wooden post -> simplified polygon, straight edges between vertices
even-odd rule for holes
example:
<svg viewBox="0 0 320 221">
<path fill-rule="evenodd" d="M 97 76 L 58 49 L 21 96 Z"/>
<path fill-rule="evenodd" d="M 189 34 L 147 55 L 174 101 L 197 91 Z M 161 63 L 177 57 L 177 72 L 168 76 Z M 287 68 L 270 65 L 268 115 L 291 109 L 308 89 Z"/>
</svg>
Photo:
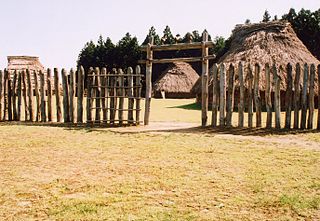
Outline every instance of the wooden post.
<svg viewBox="0 0 320 221">
<path fill-rule="evenodd" d="M 17 79 L 18 75 L 16 70 L 15 69 L 14 74 L 12 85 L 12 99 L 13 115 L 13 120 L 16 121 L 18 120 L 17 107 L 17 86 L 16 88 L 17 83 Z"/>
<path fill-rule="evenodd" d="M 208 74 L 209 66 L 208 59 L 205 58 L 208 56 L 208 47 L 206 47 L 206 43 L 208 40 L 208 32 L 206 31 L 204 31 L 202 35 L 202 76 L 201 74 L 202 80 L 202 127 L 204 127 L 207 125 L 207 121 L 208 115 L 207 117 L 208 109 Z"/>
<path fill-rule="evenodd" d="M 133 124 L 134 121 L 133 116 L 134 101 L 133 94 L 133 70 L 130 66 L 127 70 L 128 88 L 128 98 L 129 96 L 128 103 L 128 123 L 129 125 Z"/>
<path fill-rule="evenodd" d="M 40 121 L 40 95 L 39 90 L 38 79 L 38 75 L 36 71 L 33 72 L 34 76 L 34 82 L 35 88 L 36 104 L 36 120 L 37 122 Z"/>
<path fill-rule="evenodd" d="M 63 97 L 63 110 L 64 122 L 66 123 L 70 122 L 69 107 L 69 92 L 68 88 L 67 71 L 64 69 L 62 69 L 61 75 L 62 79 Z"/>
<path fill-rule="evenodd" d="M 141 106 L 140 108 L 141 98 L 141 69 L 139 65 L 135 68 L 136 80 L 135 85 L 136 83 L 136 96 L 135 94 L 136 100 L 136 124 L 139 125 L 140 125 L 140 112 Z"/>
<path fill-rule="evenodd" d="M 21 82 L 22 78 L 22 74 L 20 71 L 18 74 L 18 78 L 17 93 L 18 98 L 17 111 L 17 120 L 20 121 L 21 121 L 21 114 L 22 98 L 22 85 L 21 87 L 22 81 Z"/>
<path fill-rule="evenodd" d="M 226 95 L 226 77 L 225 66 L 222 62 L 222 64 L 220 64 L 220 101 L 219 110 L 220 114 L 219 118 L 219 125 L 223 127 L 225 126 L 225 112 L 226 106 L 225 108 L 226 99 L 225 101 Z"/>
<path fill-rule="evenodd" d="M 101 100 L 102 108 L 103 122 L 107 122 L 107 113 L 106 98 L 105 100 L 106 94 L 106 80 L 107 70 L 106 68 L 102 68 L 100 77 L 101 87 L 101 98 L 102 98 Z"/>
<path fill-rule="evenodd" d="M 317 67 L 318 83 L 318 114 L 317 125 L 317 129 L 320 130 L 320 63 Z"/>
<path fill-rule="evenodd" d="M 296 65 L 295 77 L 294 84 L 294 129 L 298 129 L 299 127 L 299 118 L 300 100 L 300 82 L 301 70 L 300 65 L 298 62 Z"/>
<path fill-rule="evenodd" d="M 119 78 L 118 76 L 119 88 L 119 112 L 118 110 L 119 124 L 120 126 L 123 125 L 123 117 L 124 101 L 124 78 L 122 69 L 120 69 L 118 70 Z"/>
<path fill-rule="evenodd" d="M 274 100 L 275 118 L 276 128 L 279 129 L 281 128 L 281 121 L 280 117 L 281 111 L 280 94 L 280 78 L 277 72 L 277 69 L 275 64 L 273 64 L 272 71 L 273 71 L 274 83 L 275 86 L 274 91 Z M 282 71 L 282 67 L 280 65 L 280 71 Z"/>
<path fill-rule="evenodd" d="M 75 122 L 74 111 L 74 105 L 75 89 L 75 73 L 73 69 L 71 67 L 69 78 L 70 76 L 69 93 L 69 112 L 70 122 L 73 123 Z"/>
<path fill-rule="evenodd" d="M 286 98 L 286 112 L 285 123 L 285 127 L 286 129 L 290 129 L 291 127 L 291 120 L 292 102 L 292 90 L 293 84 L 292 79 L 292 66 L 289 62 L 287 65 L 287 77 L 286 82 L 287 86 L 285 100 Z"/>
<path fill-rule="evenodd" d="M 55 90 L 56 104 L 56 108 L 57 122 L 61 122 L 61 107 L 60 94 L 60 90 L 59 77 L 58 76 L 59 72 L 57 68 L 54 68 L 54 84 Z"/>
<path fill-rule="evenodd" d="M 218 99 L 219 95 L 218 84 L 218 68 L 217 64 L 214 64 L 212 68 L 212 85 L 213 89 L 212 104 L 212 127 L 216 127 L 217 126 L 218 108 Z"/>
<path fill-rule="evenodd" d="M 84 92 L 83 94 L 84 86 L 84 69 L 81 65 L 80 69 L 79 67 L 77 73 L 78 74 L 77 91 L 77 123 L 83 123 L 83 98 Z"/>
<path fill-rule="evenodd" d="M 87 124 L 92 124 L 92 99 L 92 77 L 94 71 L 92 67 L 91 67 L 88 72 L 87 79 L 87 110 L 86 109 L 87 113 Z"/>
<path fill-rule="evenodd" d="M 306 129 L 306 125 L 307 111 L 308 107 L 307 102 L 308 84 L 309 78 L 309 69 L 308 64 L 305 63 L 304 66 L 303 80 L 302 95 L 302 100 L 301 104 L 302 104 L 301 116 L 301 120 L 300 129 Z"/>
<path fill-rule="evenodd" d="M 253 124 L 253 102 L 252 95 L 253 77 L 252 70 L 250 64 L 248 64 L 247 71 L 247 72 L 248 90 L 248 97 L 247 95 L 248 103 L 248 127 L 251 128 L 252 128 Z"/>
<path fill-rule="evenodd" d="M 11 75 L 8 71 L 7 73 L 7 89 L 8 93 L 7 91 L 8 108 L 8 121 L 12 121 L 12 92 L 13 94 L 12 87 Z"/>
<path fill-rule="evenodd" d="M 256 63 L 255 65 L 254 78 L 254 99 L 256 115 L 256 127 L 260 127 L 262 126 L 261 111 L 261 101 L 259 85 L 260 79 L 260 65 Z"/>
<path fill-rule="evenodd" d="M 4 70 L 3 83 L 3 104 L 4 102 L 3 107 L 3 121 L 6 121 L 7 117 L 8 99 L 7 101 L 8 90 L 7 85 L 8 87 L 8 82 L 7 84 L 8 78 L 8 73 L 6 69 Z"/>
<path fill-rule="evenodd" d="M 47 71 L 47 98 L 48 120 L 50 123 L 52 120 L 52 95 L 51 78 L 51 69 L 48 68 Z"/>
<path fill-rule="evenodd" d="M 33 107 L 33 92 L 32 90 L 33 88 L 31 80 L 31 73 L 29 69 L 27 69 L 26 72 L 26 76 L 28 88 L 27 90 L 28 104 L 29 121 L 33 122 L 32 121 L 34 120 L 33 115 L 34 115 L 33 112 L 34 112 Z"/>
<path fill-rule="evenodd" d="M 268 63 L 265 66 L 265 70 L 266 86 L 265 97 L 266 103 L 267 117 L 266 124 L 266 128 L 271 128 L 272 126 L 272 104 L 271 91 L 272 93 L 271 81 L 270 76 L 271 78 L 270 71 L 270 67 Z"/>
<path fill-rule="evenodd" d="M 27 97 L 27 93 L 26 78 L 26 73 L 23 69 L 22 73 L 21 78 L 22 76 L 22 87 L 24 88 L 22 88 L 24 103 L 25 116 L 24 117 L 26 122 L 28 120 L 29 106 L 28 108 Z"/>
<path fill-rule="evenodd" d="M 39 72 L 40 78 L 40 90 L 41 102 L 40 106 L 41 112 L 41 120 L 42 122 L 46 122 L 46 109 L 45 92 L 45 81 L 44 74 L 40 69 L 40 74 Z"/>
<path fill-rule="evenodd" d="M 315 66 L 313 63 L 310 67 L 310 76 L 309 93 L 309 107 L 308 124 L 308 129 L 312 129 L 313 127 L 314 110 L 315 106 L 314 101 L 314 93 L 315 77 L 316 71 Z"/>
<path fill-rule="evenodd" d="M 117 72 L 115 68 L 113 68 L 112 71 L 112 73 L 110 77 L 110 124 L 114 124 L 116 112 L 117 102 L 116 94 L 117 90 L 116 91 L 117 81 L 117 77 L 115 76 Z"/>
<path fill-rule="evenodd" d="M 0 121 L 2 121 L 2 115 L 3 117 L 2 112 L 2 96 L 3 98 L 2 94 L 2 90 L 3 86 L 2 88 L 3 82 L 3 73 L 1 69 L 0 72 Z"/>
<path fill-rule="evenodd" d="M 144 125 L 149 125 L 150 110 L 151 102 L 152 84 L 152 65 L 153 53 L 151 48 L 153 44 L 153 37 L 151 37 L 147 46 L 147 53 L 146 72 L 146 84 L 145 103 L 145 110 L 144 121 Z"/>
<path fill-rule="evenodd" d="M 243 66 L 241 62 L 239 62 L 238 66 L 239 84 L 239 90 L 240 94 L 239 96 L 238 113 L 238 127 L 244 127 L 244 104 L 245 96 L 244 79 L 243 70 Z"/>
<path fill-rule="evenodd" d="M 101 89 L 100 74 L 100 70 L 97 66 L 95 69 L 95 87 L 95 92 L 96 100 L 95 98 L 96 108 L 96 112 L 95 121 L 96 123 L 100 123 L 101 107 Z"/>
<path fill-rule="evenodd" d="M 226 122 L 226 126 L 231 127 L 232 125 L 232 116 L 234 100 L 234 78 L 235 80 L 234 71 L 234 66 L 231 64 L 230 64 L 228 72 L 228 85 L 227 102 L 227 107 Z"/>
</svg>

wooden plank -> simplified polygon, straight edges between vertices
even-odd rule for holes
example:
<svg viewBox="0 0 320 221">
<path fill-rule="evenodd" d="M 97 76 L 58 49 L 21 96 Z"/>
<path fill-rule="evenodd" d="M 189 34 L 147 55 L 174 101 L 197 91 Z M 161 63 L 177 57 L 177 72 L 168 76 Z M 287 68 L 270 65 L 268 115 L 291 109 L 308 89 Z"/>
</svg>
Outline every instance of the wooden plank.
<svg viewBox="0 0 320 221">
<path fill-rule="evenodd" d="M 186 50 L 197 49 L 201 49 L 202 47 L 202 43 L 200 42 L 195 42 L 193 43 L 183 43 L 166 45 L 162 45 L 158 46 L 159 45 L 153 45 L 151 49 L 154 51 L 160 51 L 177 50 Z M 205 47 L 209 48 L 213 48 L 214 47 L 214 43 L 212 41 L 208 41 L 205 43 Z M 146 51 L 148 50 L 146 46 L 142 47 L 141 48 L 142 51 Z"/>
<path fill-rule="evenodd" d="M 256 115 L 256 127 L 260 127 L 262 126 L 261 109 L 261 101 L 259 85 L 260 79 L 260 65 L 256 63 L 255 65 L 254 76 L 254 99 Z"/>
<path fill-rule="evenodd" d="M 301 68 L 299 63 L 297 63 L 296 66 L 295 74 L 294 87 L 294 124 L 293 128 L 296 129 L 300 128 L 299 127 L 299 118 L 300 100 L 300 84 Z"/>
<path fill-rule="evenodd" d="M 128 124 L 132 124 L 134 123 L 133 112 L 134 104 L 133 83 L 133 70 L 130 66 L 127 70 L 128 80 L 128 84 L 129 88 L 127 94 L 128 92 L 128 110 L 129 108 L 128 115 Z"/>
<path fill-rule="evenodd" d="M 87 80 L 87 106 L 86 110 L 87 114 L 87 124 L 91 124 L 93 123 L 92 120 L 92 99 L 91 101 L 92 93 L 92 79 L 93 81 L 92 77 L 89 77 L 88 75 Z M 94 71 L 93 68 L 90 68 L 88 72 L 88 74 L 92 75 Z"/>
<path fill-rule="evenodd" d="M 59 76 L 58 78 L 59 72 L 57 68 L 54 68 L 54 82 L 56 103 L 56 112 L 57 122 L 61 122 L 62 115 L 61 112 L 61 104 L 60 95 L 60 91 Z"/>
<path fill-rule="evenodd" d="M 40 97 L 39 88 L 38 79 L 38 75 L 36 71 L 33 72 L 34 80 L 33 78 L 34 82 L 34 87 L 36 99 L 36 120 L 37 122 L 40 121 Z"/>
<path fill-rule="evenodd" d="M 24 69 L 22 72 L 21 78 L 22 76 L 22 88 L 23 96 L 24 104 L 24 108 L 25 112 L 24 119 L 26 121 L 28 120 L 28 116 L 29 110 L 27 100 L 27 93 L 26 78 L 26 73 Z"/>
<path fill-rule="evenodd" d="M 208 48 L 205 46 L 207 41 L 208 41 L 208 32 L 206 31 L 204 31 L 202 35 L 202 76 L 201 74 L 202 82 L 202 127 L 204 127 L 207 125 L 208 111 L 208 79 L 209 65 L 208 60 L 203 57 L 209 56 L 208 55 Z"/>
<path fill-rule="evenodd" d="M 248 90 L 247 102 L 248 116 L 248 127 L 251 128 L 252 128 L 253 124 L 253 92 L 252 87 L 253 89 L 253 77 L 252 70 L 250 64 L 248 64 L 247 71 L 247 72 Z"/>
<path fill-rule="evenodd" d="M 8 121 L 12 121 L 13 120 L 12 111 L 12 95 L 13 93 L 12 88 L 12 84 L 11 75 L 8 71 L 7 74 L 7 89 L 8 93 L 7 91 L 8 108 Z"/>
<path fill-rule="evenodd" d="M 290 129 L 291 127 L 291 121 L 292 103 L 292 98 L 293 90 L 292 92 L 293 87 L 292 66 L 289 62 L 286 69 L 287 75 L 286 83 L 287 85 L 285 98 L 286 100 L 286 110 L 285 123 L 285 127 L 286 129 Z"/>
<path fill-rule="evenodd" d="M 51 122 L 52 120 L 52 94 L 51 77 L 51 69 L 48 68 L 47 71 L 47 103 L 48 121 Z"/>
<path fill-rule="evenodd" d="M 274 100 L 275 118 L 275 124 L 277 129 L 280 129 L 281 127 L 281 115 L 280 117 L 281 112 L 281 108 L 280 93 L 280 77 L 278 74 L 277 68 L 275 64 L 273 64 L 272 70 L 273 74 L 274 84 L 275 85 L 274 90 Z M 280 71 L 282 71 L 282 67 L 280 65 Z"/>
<path fill-rule="evenodd" d="M 150 109 L 151 102 L 152 84 L 152 65 L 153 53 L 151 49 L 151 48 L 153 44 L 153 36 L 152 38 L 151 36 L 150 41 L 147 46 L 147 60 L 148 60 L 146 64 L 146 84 L 145 103 L 145 112 L 144 121 L 144 125 L 149 125 Z"/>
<path fill-rule="evenodd" d="M 140 123 L 140 107 L 141 109 L 140 105 L 141 101 L 140 99 L 141 95 L 141 90 L 142 90 L 140 86 L 141 86 L 141 78 L 140 73 L 141 75 L 141 69 L 139 65 L 137 66 L 136 66 L 135 70 L 135 74 L 137 75 L 135 80 L 136 80 L 135 82 L 136 86 L 137 86 L 135 90 L 136 90 L 136 94 L 135 97 L 139 99 L 136 99 L 136 124 L 139 125 Z"/>
<path fill-rule="evenodd" d="M 107 70 L 106 68 L 102 68 L 101 71 L 100 79 L 101 85 L 101 94 L 102 100 L 101 98 L 102 114 L 102 121 L 105 122 L 106 122 L 107 118 L 107 114 L 106 97 L 105 99 L 106 95 L 106 87 L 105 89 L 106 84 L 106 80 Z"/>
<path fill-rule="evenodd" d="M 270 71 L 270 67 L 268 63 L 266 64 L 265 65 L 265 69 L 266 87 L 265 97 L 266 103 L 267 118 L 266 123 L 266 128 L 268 128 L 268 129 L 272 127 L 272 104 L 271 91 L 272 93 L 271 81 L 270 76 L 271 78 Z"/>
<path fill-rule="evenodd" d="M 218 68 L 217 64 L 213 64 L 212 71 L 212 85 L 213 89 L 212 104 L 212 121 L 211 123 L 212 127 L 216 127 L 217 126 L 218 110 L 218 99 L 219 95 L 218 80 Z"/>
<path fill-rule="evenodd" d="M 198 57 L 180 58 L 171 58 L 153 59 L 151 60 L 153 64 L 161 64 L 177 62 L 200 62 L 204 60 L 211 60 L 215 59 L 215 55 L 210 55 L 202 57 Z M 147 63 L 147 60 L 139 60 L 138 62 L 139 64 L 143 64 Z"/>
<path fill-rule="evenodd" d="M 15 69 L 14 74 L 12 85 L 12 100 L 13 116 L 13 120 L 16 121 L 18 120 L 17 105 L 17 82 L 18 74 L 16 70 Z"/>
<path fill-rule="evenodd" d="M 1 117 L 3 116 L 2 112 L 3 114 L 2 110 L 2 106 L 3 94 L 2 96 L 3 92 L 2 94 L 3 88 L 3 73 L 1 69 L 0 72 L 0 120 L 1 122 L 3 118 Z"/>
<path fill-rule="evenodd" d="M 244 78 L 243 67 L 242 62 L 239 62 L 238 67 L 239 85 L 239 91 L 240 95 L 239 96 L 238 113 L 238 127 L 244 127 L 244 105 L 245 95 Z"/>
<path fill-rule="evenodd" d="M 119 108 L 118 113 L 119 121 L 119 125 L 122 126 L 123 124 L 123 118 L 124 114 L 123 116 L 124 102 L 124 98 L 123 96 L 125 95 L 124 84 L 124 79 L 123 74 L 124 74 L 121 68 L 120 70 L 119 68 L 118 72 L 119 76 L 118 78 L 119 86 L 119 90 L 118 88 L 119 92 L 118 95 L 120 96 L 119 101 Z"/>
<path fill-rule="evenodd" d="M 22 74 L 20 71 L 18 74 L 17 90 L 18 103 L 17 104 L 17 121 L 21 121 L 21 114 L 22 98 Z"/>
<path fill-rule="evenodd" d="M 77 123 L 83 123 L 83 104 L 84 86 L 84 69 L 81 65 L 80 69 L 79 67 L 77 73 L 78 74 L 77 89 Z"/>
<path fill-rule="evenodd" d="M 95 97 L 100 97 L 101 95 L 101 89 L 100 74 L 100 70 L 97 66 L 95 69 L 95 87 L 96 85 L 95 92 Z M 98 123 L 100 122 L 101 117 L 101 99 L 95 99 L 96 107 L 96 111 L 95 122 Z"/>
<path fill-rule="evenodd" d="M 41 102 L 40 106 L 41 112 L 41 120 L 42 122 L 46 122 L 46 102 L 45 95 L 46 97 L 45 92 L 45 81 L 44 74 L 40 69 L 40 74 L 39 72 L 40 78 L 40 92 Z"/>
<path fill-rule="evenodd" d="M 232 117 L 234 101 L 234 93 L 235 87 L 234 83 L 235 79 L 234 70 L 234 66 L 231 64 L 230 64 L 228 72 L 228 83 L 227 98 L 226 103 L 227 107 L 226 122 L 226 126 L 231 127 L 232 125 Z"/>
<path fill-rule="evenodd" d="M 75 73 L 73 69 L 71 68 L 69 76 L 70 80 L 69 89 L 69 112 L 70 122 L 73 123 L 75 122 L 75 110 L 74 105 L 75 89 Z"/>
<path fill-rule="evenodd" d="M 65 124 L 70 122 L 70 117 L 69 112 L 70 114 L 69 107 L 69 92 L 68 88 L 67 71 L 64 69 L 62 69 L 61 76 L 62 76 L 62 80 L 63 96 L 63 114 Z"/>
<path fill-rule="evenodd" d="M 307 99 L 308 89 L 309 73 L 309 69 L 308 64 L 304 64 L 303 77 L 303 81 L 301 106 L 302 106 L 301 113 L 301 120 L 300 129 L 306 129 L 307 110 L 308 108 Z"/>
<path fill-rule="evenodd" d="M 34 117 L 33 100 L 33 93 L 32 88 L 33 90 L 31 79 L 31 73 L 29 69 L 26 70 L 27 87 L 28 106 L 29 110 L 28 108 L 29 117 L 29 121 L 34 121 L 33 115 Z"/>
<path fill-rule="evenodd" d="M 8 94 L 8 72 L 5 68 L 4 72 L 3 83 L 3 104 L 4 102 L 3 107 L 4 110 L 3 115 L 3 120 L 6 121 L 7 119 L 8 103 L 8 98 L 7 100 Z"/>
<path fill-rule="evenodd" d="M 314 102 L 315 92 L 314 94 L 315 76 L 316 72 L 315 65 L 313 64 L 311 64 L 310 69 L 310 75 L 309 92 L 309 110 L 308 119 L 307 128 L 309 129 L 313 129 L 313 124 L 314 112 L 315 106 Z"/>
<path fill-rule="evenodd" d="M 318 114 L 317 125 L 317 129 L 320 130 L 320 63 L 317 67 L 318 84 Z"/>
<path fill-rule="evenodd" d="M 114 124 L 115 122 L 115 117 L 116 113 L 117 101 L 116 95 L 117 95 L 116 87 L 115 87 L 117 84 L 117 78 L 116 76 L 110 76 L 110 85 L 111 89 L 110 90 L 110 97 L 111 95 L 110 102 L 110 124 Z M 117 72 L 116 68 L 112 69 L 112 74 L 115 75 Z"/>
<path fill-rule="evenodd" d="M 226 99 L 225 101 L 226 95 L 226 72 L 224 63 L 222 63 L 219 68 L 220 70 L 220 97 L 219 114 L 220 112 L 219 121 L 219 125 L 222 127 L 226 126 L 225 125 L 225 112 L 226 106 L 225 108 Z"/>
</svg>

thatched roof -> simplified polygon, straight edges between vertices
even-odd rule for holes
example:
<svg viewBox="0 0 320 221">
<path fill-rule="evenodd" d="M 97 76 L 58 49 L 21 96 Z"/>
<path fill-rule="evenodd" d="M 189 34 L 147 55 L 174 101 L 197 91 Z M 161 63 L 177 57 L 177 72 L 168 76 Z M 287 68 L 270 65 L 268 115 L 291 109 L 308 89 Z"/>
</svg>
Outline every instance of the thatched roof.
<svg viewBox="0 0 320 221">
<path fill-rule="evenodd" d="M 196 81 L 198 80 L 199 76 L 195 70 L 188 63 L 182 62 L 175 62 L 166 69 L 161 75 L 156 82 L 155 82 L 153 87 L 155 92 L 165 91 L 167 93 L 190 93 L 191 90 Z"/>
<path fill-rule="evenodd" d="M 28 69 L 32 71 L 44 71 L 44 67 L 40 62 L 38 57 L 30 56 L 8 56 L 7 59 L 8 59 L 8 63 L 7 70 L 11 71 L 18 70 L 20 71 Z"/>
<path fill-rule="evenodd" d="M 271 65 L 276 64 L 279 70 L 280 65 L 283 69 L 283 71 L 277 71 L 281 79 L 281 90 L 286 90 L 286 65 L 290 62 L 293 66 L 293 77 L 295 77 L 295 64 L 300 63 L 302 67 L 304 63 L 318 65 L 319 61 L 310 53 L 306 47 L 297 36 L 290 23 L 282 21 L 274 21 L 274 22 L 251 24 L 241 25 L 237 25 L 233 31 L 231 37 L 230 49 L 219 59 L 218 63 L 225 63 L 226 67 L 229 67 L 230 63 L 234 64 L 237 67 L 240 61 L 246 68 L 249 63 L 253 71 L 255 63 L 259 63 L 261 65 L 260 84 L 260 90 L 265 90 L 265 80 L 264 69 L 266 62 Z M 196 93 L 201 93 L 201 81 L 198 81 L 192 91 Z M 237 79 L 237 73 L 235 83 L 236 87 L 239 85 Z M 302 75 L 301 73 L 301 87 L 302 85 Z M 318 87 L 317 82 L 314 88 Z M 246 69 L 244 74 L 246 78 Z"/>
</svg>

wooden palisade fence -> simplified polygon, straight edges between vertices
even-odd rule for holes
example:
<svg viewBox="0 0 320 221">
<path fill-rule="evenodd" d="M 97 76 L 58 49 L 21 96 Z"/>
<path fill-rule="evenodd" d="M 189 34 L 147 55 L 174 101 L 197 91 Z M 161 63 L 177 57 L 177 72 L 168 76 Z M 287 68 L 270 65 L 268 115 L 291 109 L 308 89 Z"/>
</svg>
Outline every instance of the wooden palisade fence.
<svg viewBox="0 0 320 221">
<path fill-rule="evenodd" d="M 212 80 L 212 89 L 211 96 L 208 96 L 212 105 L 212 116 L 211 127 L 231 127 L 231 126 L 252 128 L 254 124 L 253 119 L 253 114 L 255 114 L 255 126 L 258 127 L 274 128 L 279 129 L 283 127 L 287 129 L 312 129 L 316 128 L 320 131 L 320 65 L 296 64 L 294 67 L 291 63 L 285 67 L 266 64 L 262 65 L 258 64 L 253 65 L 240 63 L 236 65 L 232 64 L 226 65 L 222 63 L 221 65 L 214 64 L 210 71 L 210 75 Z M 313 125 L 315 112 L 315 103 L 316 93 L 318 94 L 317 99 L 318 107 L 317 125 Z M 262 110 L 266 110 L 266 120 L 265 125 L 262 125 Z M 234 111 L 238 113 L 237 123 L 232 119 Z M 202 91 L 207 91 L 208 84 L 202 82 Z M 281 110 L 285 111 L 284 120 L 281 121 Z M 247 125 L 244 124 L 245 112 L 247 113 Z M 206 112 L 204 107 L 201 112 Z M 285 79 L 279 79 L 281 75 Z M 285 85 L 281 89 L 280 85 Z M 264 88 L 263 94 L 261 88 Z M 315 90 L 317 84 L 317 92 Z M 260 80 L 263 77 L 264 81 Z"/>
<path fill-rule="evenodd" d="M 78 123 L 99 124 L 108 126 L 123 125 L 140 125 L 140 106 L 142 85 L 141 80 L 142 77 L 140 68 L 138 65 L 134 71 L 130 66 L 125 73 L 120 69 L 111 71 L 113 73 L 108 73 L 106 68 L 98 69 L 100 68 L 90 69 L 86 75 L 82 67 L 75 71 L 72 69 L 68 72 L 62 68 L 61 74 L 56 67 L 53 71 L 47 69 L 46 73 L 27 70 L 10 72 L 6 70 L 0 72 L 0 121 L 58 122 L 62 122 L 74 124 Z M 85 85 L 85 75 L 87 80 Z"/>
</svg>

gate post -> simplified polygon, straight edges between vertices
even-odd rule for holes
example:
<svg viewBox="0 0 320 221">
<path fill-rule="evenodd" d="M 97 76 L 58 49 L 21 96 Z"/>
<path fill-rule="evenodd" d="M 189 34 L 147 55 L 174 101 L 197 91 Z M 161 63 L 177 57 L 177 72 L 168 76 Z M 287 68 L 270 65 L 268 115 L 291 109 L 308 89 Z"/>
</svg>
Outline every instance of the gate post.
<svg viewBox="0 0 320 221">
<path fill-rule="evenodd" d="M 208 40 L 208 32 L 205 30 L 202 35 L 202 77 L 201 75 L 202 81 L 202 127 L 204 127 L 207 125 L 207 121 L 208 103 L 208 77 L 209 65 L 207 55 L 208 57 L 208 47 L 206 47 L 206 43 Z"/>
<path fill-rule="evenodd" d="M 153 37 L 150 37 L 149 42 L 147 46 L 147 52 L 146 71 L 146 85 L 145 104 L 145 110 L 144 121 L 144 125 L 149 125 L 150 107 L 151 100 L 152 84 L 152 63 L 153 55 L 152 48 L 151 48 L 153 44 Z"/>
</svg>

